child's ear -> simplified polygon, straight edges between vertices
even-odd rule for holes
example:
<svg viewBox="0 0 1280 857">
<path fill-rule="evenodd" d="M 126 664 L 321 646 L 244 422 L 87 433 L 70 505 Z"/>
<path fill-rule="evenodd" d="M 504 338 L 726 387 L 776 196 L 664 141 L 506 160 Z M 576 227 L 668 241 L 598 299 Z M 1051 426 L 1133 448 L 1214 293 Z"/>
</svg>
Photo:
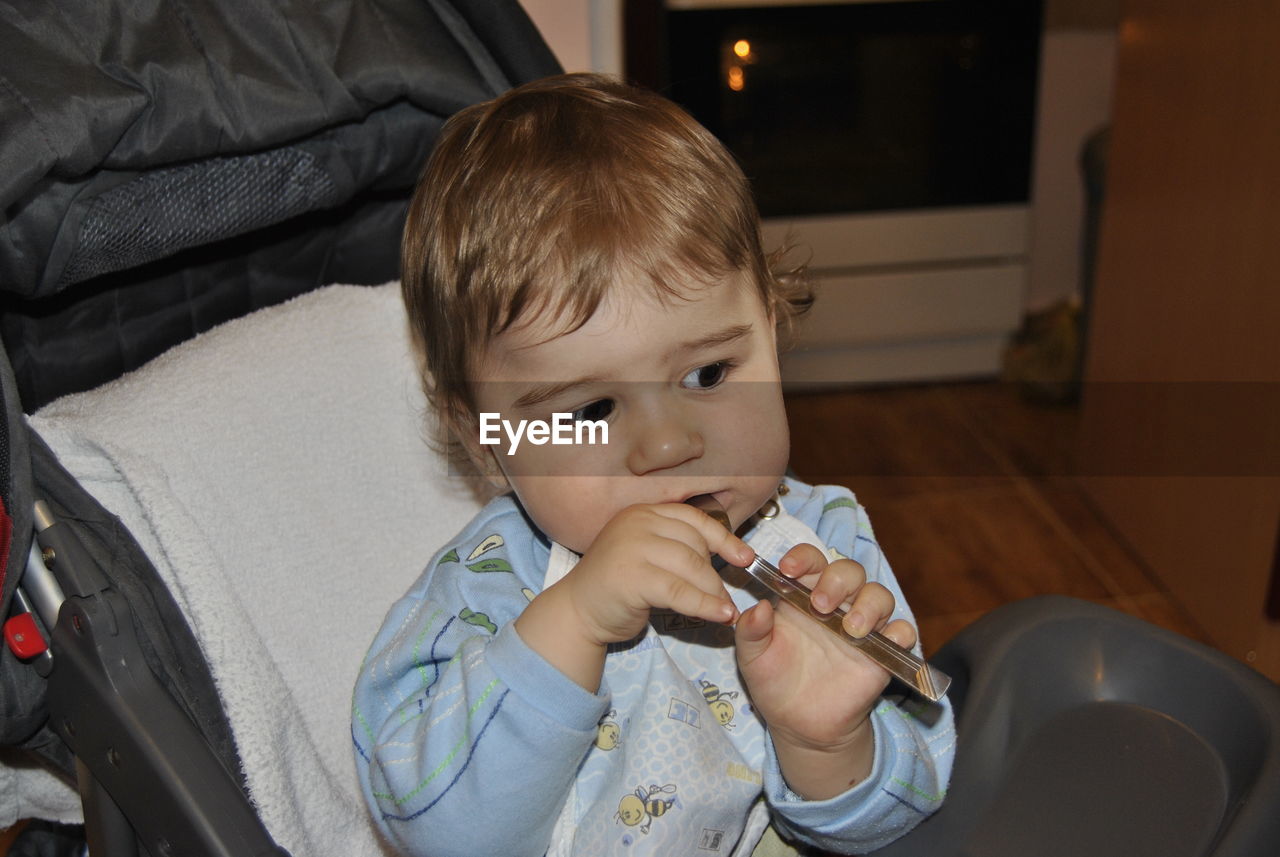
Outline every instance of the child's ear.
<svg viewBox="0 0 1280 857">
<path fill-rule="evenodd" d="M 510 488 L 510 484 L 495 455 L 491 449 L 487 448 L 480 455 L 480 461 L 473 455 L 472 460 L 488 485 L 498 493 L 505 492 Z"/>
<path fill-rule="evenodd" d="M 768 326 L 772 346 L 775 353 L 780 351 L 779 343 L 785 338 L 787 332 L 780 329 L 784 323 L 780 320 L 785 318 L 779 306 L 782 298 L 774 295 L 766 307 Z"/>
<path fill-rule="evenodd" d="M 456 449 L 460 448 L 466 459 L 483 479 L 489 487 L 498 493 L 505 492 L 510 486 L 494 452 L 494 447 L 479 444 L 479 423 L 471 413 L 453 415 L 449 422 L 448 431 Z"/>
</svg>

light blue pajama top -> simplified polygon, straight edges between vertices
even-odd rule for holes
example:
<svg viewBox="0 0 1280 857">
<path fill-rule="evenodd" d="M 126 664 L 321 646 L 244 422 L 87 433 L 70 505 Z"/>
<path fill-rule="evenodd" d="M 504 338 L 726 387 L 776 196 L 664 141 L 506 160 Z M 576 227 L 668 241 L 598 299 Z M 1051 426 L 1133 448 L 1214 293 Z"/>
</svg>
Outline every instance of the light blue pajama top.
<svg viewBox="0 0 1280 857">
<path fill-rule="evenodd" d="M 655 610 L 648 630 L 634 640 L 610 647 L 599 692 L 592 695 L 525 646 L 511 624 L 532 597 L 572 568 L 578 556 L 542 537 L 510 495 L 493 500 L 432 562 L 406 595 L 393 606 L 371 647 L 354 690 L 352 734 L 361 788 L 382 832 L 405 853 L 416 855 L 749 855 L 770 821 L 785 836 L 845 854 L 871 851 L 901 836 L 940 805 L 950 775 L 955 739 L 949 703 L 934 705 L 885 697 L 872 713 L 876 758 L 871 776 L 836 798 L 811 803 L 788 791 L 764 725 L 752 706 L 735 665 L 732 628 Z M 785 481 L 776 516 L 758 519 L 745 538 L 759 554 L 776 563 L 790 546 L 802 540 L 858 561 L 898 599 L 895 617 L 913 619 L 862 509 L 846 489 Z M 742 572 L 726 567 L 726 583 L 738 607 L 747 609 L 763 596 Z"/>
</svg>

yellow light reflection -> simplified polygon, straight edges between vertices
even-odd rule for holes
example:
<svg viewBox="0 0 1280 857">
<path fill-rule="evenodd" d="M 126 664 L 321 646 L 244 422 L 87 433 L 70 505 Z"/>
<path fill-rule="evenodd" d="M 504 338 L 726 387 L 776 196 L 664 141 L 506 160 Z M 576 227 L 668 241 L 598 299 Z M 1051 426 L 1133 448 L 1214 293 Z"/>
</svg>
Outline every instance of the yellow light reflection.
<svg viewBox="0 0 1280 857">
<path fill-rule="evenodd" d="M 734 53 L 740 58 L 746 59 L 751 54 L 751 46 L 749 41 L 744 39 L 736 41 L 733 47 Z"/>
<path fill-rule="evenodd" d="M 740 92 L 744 87 L 744 76 L 743 69 L 739 66 L 733 66 L 729 69 L 727 82 L 730 89 L 736 92 Z"/>
</svg>

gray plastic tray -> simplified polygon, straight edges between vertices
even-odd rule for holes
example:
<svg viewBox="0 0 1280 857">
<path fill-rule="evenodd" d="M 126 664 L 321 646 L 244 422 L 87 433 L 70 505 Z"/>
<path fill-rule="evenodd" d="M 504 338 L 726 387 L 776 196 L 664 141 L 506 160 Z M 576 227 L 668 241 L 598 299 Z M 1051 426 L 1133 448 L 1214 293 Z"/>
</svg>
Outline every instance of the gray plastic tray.
<svg viewBox="0 0 1280 857">
<path fill-rule="evenodd" d="M 942 809 L 905 838 L 876 853 L 877 857 L 1262 857 L 1280 854 L 1280 686 L 1211 648 L 1113 610 L 1072 598 L 1050 596 L 1018 602 L 993 611 L 949 641 L 931 662 L 955 678 L 950 695 L 957 708 L 959 739 L 954 773 Z"/>
</svg>

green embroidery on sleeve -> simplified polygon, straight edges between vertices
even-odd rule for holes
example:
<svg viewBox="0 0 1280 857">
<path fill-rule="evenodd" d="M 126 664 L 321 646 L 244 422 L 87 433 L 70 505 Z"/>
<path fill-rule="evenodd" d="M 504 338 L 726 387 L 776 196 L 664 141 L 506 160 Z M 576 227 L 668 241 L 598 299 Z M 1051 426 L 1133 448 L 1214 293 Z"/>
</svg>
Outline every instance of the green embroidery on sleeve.
<svg viewBox="0 0 1280 857">
<path fill-rule="evenodd" d="M 371 744 L 376 744 L 377 739 L 373 730 L 365 718 L 362 712 L 353 700 L 353 713 L 355 718 L 359 723 L 365 733 Z"/>
<path fill-rule="evenodd" d="M 930 802 L 938 802 L 943 800 L 946 794 L 945 790 L 937 795 L 932 795 L 922 790 L 910 783 L 896 777 L 891 777 L 891 782 Z"/>
<path fill-rule="evenodd" d="M 437 607 L 427 619 L 415 641 L 412 651 L 412 658 L 421 679 L 424 689 L 430 685 L 431 679 L 426 669 L 421 653 L 421 648 L 429 633 L 434 629 L 436 620 L 445 612 Z"/>
<path fill-rule="evenodd" d="M 497 626 L 492 622 L 486 614 L 476 612 L 465 606 L 458 615 L 459 619 L 463 622 L 483 628 L 492 634 L 497 632 Z"/>
<path fill-rule="evenodd" d="M 466 566 L 470 571 L 478 573 L 499 572 L 514 572 L 511 566 L 505 559 L 493 558 L 474 563 Z"/>
<path fill-rule="evenodd" d="M 450 766 L 457 754 L 469 744 L 472 738 L 470 723 L 499 682 L 496 678 L 488 684 L 477 699 L 468 709 L 466 715 L 468 726 L 437 767 L 432 771 L 414 788 L 402 796 L 398 796 L 388 791 L 374 791 L 373 796 L 380 800 L 388 800 L 399 807 L 413 798 Z"/>
</svg>

